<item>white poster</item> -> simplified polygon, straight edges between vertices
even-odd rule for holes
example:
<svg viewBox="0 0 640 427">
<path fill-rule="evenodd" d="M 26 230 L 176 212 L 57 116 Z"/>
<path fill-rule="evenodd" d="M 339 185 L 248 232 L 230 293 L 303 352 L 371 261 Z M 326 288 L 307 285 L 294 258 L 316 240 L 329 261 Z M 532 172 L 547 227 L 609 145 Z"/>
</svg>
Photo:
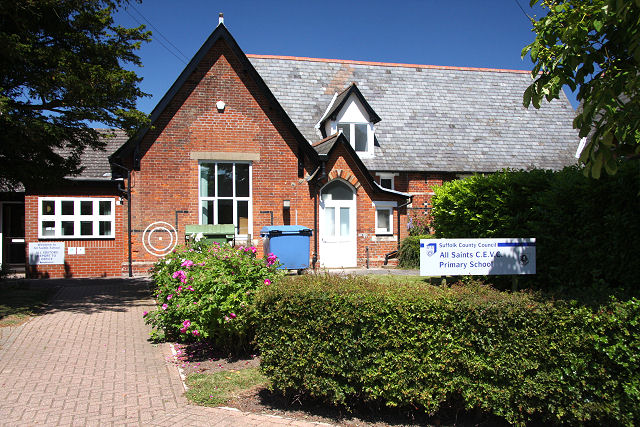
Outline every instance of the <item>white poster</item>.
<svg viewBox="0 0 640 427">
<path fill-rule="evenodd" d="M 499 275 L 536 274 L 536 247 L 534 238 L 483 238 L 481 239 L 421 239 L 420 244 L 420 276 L 481 275 Z"/>
<path fill-rule="evenodd" d="M 31 242 L 29 245 L 29 265 L 41 265 L 64 264 L 64 256 L 65 246 L 64 242 Z"/>
</svg>

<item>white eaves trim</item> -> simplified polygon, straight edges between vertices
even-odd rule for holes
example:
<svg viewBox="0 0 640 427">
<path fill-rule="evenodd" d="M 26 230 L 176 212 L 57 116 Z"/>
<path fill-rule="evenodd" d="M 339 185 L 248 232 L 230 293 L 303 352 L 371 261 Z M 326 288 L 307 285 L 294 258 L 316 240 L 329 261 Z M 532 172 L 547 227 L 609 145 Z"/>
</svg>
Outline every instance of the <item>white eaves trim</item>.
<svg viewBox="0 0 640 427">
<path fill-rule="evenodd" d="M 587 138 L 585 137 L 581 138 L 581 139 L 576 152 L 575 154 L 575 158 L 579 159 L 581 155 L 581 154 L 585 147 L 587 142 Z"/>
<path fill-rule="evenodd" d="M 377 187 L 385 192 L 386 192 L 402 196 L 408 198 L 412 196 L 408 193 L 406 193 L 390 189 L 383 187 L 378 183 L 374 181 L 373 184 L 375 184 Z"/>
<path fill-rule="evenodd" d="M 321 124 L 326 118 L 328 113 L 331 109 L 333 106 L 338 95 L 338 94 L 339 93 L 335 92 L 332 99 L 329 104 L 325 111 L 318 122 L 317 122 L 315 126 L 314 125 L 315 129 L 320 130 Z"/>
</svg>

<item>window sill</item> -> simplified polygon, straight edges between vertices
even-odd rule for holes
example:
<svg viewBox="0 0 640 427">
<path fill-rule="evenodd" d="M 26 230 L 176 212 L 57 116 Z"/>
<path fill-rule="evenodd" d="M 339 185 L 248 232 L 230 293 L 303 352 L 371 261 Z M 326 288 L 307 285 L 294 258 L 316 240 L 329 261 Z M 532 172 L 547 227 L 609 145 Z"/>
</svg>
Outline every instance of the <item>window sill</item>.
<svg viewBox="0 0 640 427">
<path fill-rule="evenodd" d="M 397 239 L 395 235 L 391 234 L 383 234 L 377 233 L 373 236 L 372 237 L 372 241 L 377 242 L 393 242 L 397 241 Z"/>
</svg>

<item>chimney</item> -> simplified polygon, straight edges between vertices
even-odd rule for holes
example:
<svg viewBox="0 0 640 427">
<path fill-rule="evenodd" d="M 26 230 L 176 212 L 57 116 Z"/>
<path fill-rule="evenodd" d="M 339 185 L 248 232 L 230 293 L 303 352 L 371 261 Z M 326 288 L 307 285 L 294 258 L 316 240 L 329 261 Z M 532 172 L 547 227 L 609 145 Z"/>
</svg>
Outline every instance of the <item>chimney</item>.
<svg viewBox="0 0 640 427">
<path fill-rule="evenodd" d="M 219 25 L 222 24 L 224 24 L 224 19 L 223 14 L 221 11 L 219 14 Z"/>
</svg>

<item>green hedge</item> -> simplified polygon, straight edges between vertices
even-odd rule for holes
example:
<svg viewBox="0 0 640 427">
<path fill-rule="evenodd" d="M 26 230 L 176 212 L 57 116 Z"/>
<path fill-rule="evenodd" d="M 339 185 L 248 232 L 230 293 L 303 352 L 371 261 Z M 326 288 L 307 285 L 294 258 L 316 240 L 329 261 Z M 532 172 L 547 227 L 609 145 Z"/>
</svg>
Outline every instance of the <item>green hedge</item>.
<svg viewBox="0 0 640 427">
<path fill-rule="evenodd" d="M 434 237 L 431 235 L 418 235 L 414 236 L 405 237 L 401 242 L 399 250 L 399 256 L 398 266 L 402 268 L 408 268 L 415 269 L 420 267 L 420 255 L 419 251 L 420 247 L 420 239 L 428 239 Z"/>
<path fill-rule="evenodd" d="M 640 273 L 640 259 L 637 255 L 640 238 L 640 222 L 637 217 L 640 210 L 640 180 L 637 162 L 621 165 L 617 175 L 596 180 L 584 177 L 580 169 L 572 167 L 559 172 L 541 171 L 506 171 L 486 176 L 477 175 L 467 179 L 449 182 L 434 190 L 432 215 L 437 238 L 535 237 L 537 241 L 537 277 L 527 279 L 532 286 L 543 288 L 579 288 L 599 286 L 623 287 L 635 293 Z"/>
<path fill-rule="evenodd" d="M 503 417 L 510 423 L 521 424 L 531 421 L 570 423 L 632 424 L 640 420 L 640 304 L 636 299 L 623 303 L 611 302 L 599 309 L 558 302 L 541 302 L 526 294 L 501 293 L 479 285 L 438 288 L 427 285 L 382 285 L 363 278 L 342 278 L 331 276 L 304 276 L 262 289 L 256 299 L 257 340 L 261 353 L 261 366 L 275 388 L 290 393 L 302 393 L 347 406 L 363 401 L 390 406 L 419 406 L 432 413 L 461 401 L 467 409 L 476 408 Z"/>
</svg>

